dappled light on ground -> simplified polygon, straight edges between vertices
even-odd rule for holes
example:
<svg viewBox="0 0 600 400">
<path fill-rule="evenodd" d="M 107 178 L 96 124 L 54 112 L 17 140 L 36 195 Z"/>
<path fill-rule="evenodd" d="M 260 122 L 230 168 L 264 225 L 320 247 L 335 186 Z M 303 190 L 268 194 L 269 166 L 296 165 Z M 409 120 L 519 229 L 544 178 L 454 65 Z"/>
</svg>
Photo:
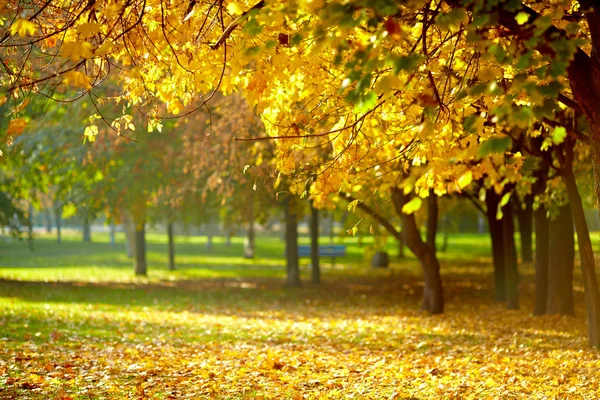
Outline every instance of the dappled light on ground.
<svg viewBox="0 0 600 400">
<path fill-rule="evenodd" d="M 472 274 L 466 281 L 461 274 L 447 276 L 448 312 L 432 317 L 417 311 L 422 287 L 414 276 L 390 273 L 378 276 L 329 277 L 321 288 L 308 285 L 298 289 L 284 289 L 280 280 L 251 278 L 116 284 L 80 282 L 53 283 L 2 281 L 0 287 L 0 327 L 2 343 L 0 354 L 0 383 L 5 397 L 34 396 L 165 398 L 199 398 L 213 396 L 220 398 L 412 398 L 595 398 L 600 384 L 598 352 L 586 349 L 584 307 L 579 293 L 577 299 L 578 317 L 532 317 L 528 308 L 531 299 L 525 295 L 524 311 L 508 311 L 488 299 L 491 287 L 486 276 Z"/>
</svg>

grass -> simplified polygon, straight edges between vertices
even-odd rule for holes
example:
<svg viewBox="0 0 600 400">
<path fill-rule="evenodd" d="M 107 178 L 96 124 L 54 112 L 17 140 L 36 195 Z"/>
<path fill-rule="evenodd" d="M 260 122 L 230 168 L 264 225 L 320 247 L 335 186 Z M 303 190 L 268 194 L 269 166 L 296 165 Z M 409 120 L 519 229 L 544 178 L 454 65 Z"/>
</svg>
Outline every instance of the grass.
<svg viewBox="0 0 600 400">
<path fill-rule="evenodd" d="M 32 253 L 24 242 L 0 243 L 0 398 L 356 398 L 595 398 L 600 388 L 598 352 L 586 348 L 585 309 L 580 281 L 576 281 L 576 317 L 532 317 L 533 274 L 531 265 L 522 265 L 521 311 L 509 311 L 490 300 L 492 288 L 488 238 L 475 235 L 451 236 L 452 252 L 440 254 L 448 308 L 445 314 L 431 317 L 418 311 L 422 287 L 418 265 L 413 258 L 393 262 L 388 270 L 369 269 L 355 238 L 344 239 L 349 255 L 334 266 L 324 262 L 322 285 L 284 288 L 283 243 L 277 237 L 258 241 L 257 260 L 246 260 L 241 257 L 242 241 L 236 238 L 230 248 L 218 240 L 210 253 L 205 248 L 205 238 L 179 237 L 177 244 L 178 271 L 167 271 L 166 242 L 161 235 L 148 235 L 149 277 L 133 278 L 131 260 L 126 257 L 123 244 L 110 245 L 106 236 L 96 235 L 93 243 L 81 243 L 78 237 L 66 237 L 60 246 L 50 237 L 39 238 Z M 308 260 L 303 259 L 303 275 L 308 276 Z"/>
</svg>

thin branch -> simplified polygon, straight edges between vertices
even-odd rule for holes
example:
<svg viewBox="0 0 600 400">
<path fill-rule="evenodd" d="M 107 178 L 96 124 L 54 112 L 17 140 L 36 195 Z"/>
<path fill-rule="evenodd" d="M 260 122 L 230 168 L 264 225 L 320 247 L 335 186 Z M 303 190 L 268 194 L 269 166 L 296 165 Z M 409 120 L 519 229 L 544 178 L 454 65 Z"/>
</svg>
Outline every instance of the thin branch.
<svg viewBox="0 0 600 400">
<path fill-rule="evenodd" d="M 382 226 L 393 236 L 398 240 L 401 241 L 403 240 L 400 232 L 388 221 L 377 212 L 365 203 L 363 202 L 358 202 L 357 207 L 366 212 L 374 220 Z M 349 202 L 356 201 L 350 194 L 346 193 L 340 193 L 340 197 Z"/>
<path fill-rule="evenodd" d="M 249 13 L 254 10 L 258 10 L 264 8 L 265 4 L 264 0 L 261 0 L 256 4 L 248 10 L 243 12 L 239 17 L 229 24 L 215 43 L 210 46 L 213 50 L 218 49 L 231 35 L 235 28 L 242 24 L 242 23 L 246 18 Z"/>
<path fill-rule="evenodd" d="M 574 130 L 563 124 L 556 121 L 550 120 L 549 118 L 545 117 L 544 117 L 542 121 L 546 124 L 551 126 L 552 127 L 556 128 L 557 127 L 561 127 L 565 128 L 566 131 L 569 136 L 586 144 L 590 144 L 590 138 L 584 134 L 578 131 Z"/>
</svg>

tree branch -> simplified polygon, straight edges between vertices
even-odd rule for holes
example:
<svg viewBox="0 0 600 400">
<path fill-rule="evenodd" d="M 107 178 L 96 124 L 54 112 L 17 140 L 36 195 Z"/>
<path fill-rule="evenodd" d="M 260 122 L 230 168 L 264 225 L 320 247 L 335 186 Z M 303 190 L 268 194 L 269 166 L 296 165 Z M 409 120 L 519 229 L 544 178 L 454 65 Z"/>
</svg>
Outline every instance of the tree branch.
<svg viewBox="0 0 600 400">
<path fill-rule="evenodd" d="M 582 133 L 574 130 L 563 124 L 549 119 L 550 118 L 544 117 L 542 121 L 546 124 L 551 126 L 555 128 L 557 127 L 561 127 L 565 128 L 568 135 L 574 139 L 578 140 L 586 144 L 587 144 L 591 143 L 589 137 Z"/>
<path fill-rule="evenodd" d="M 367 213 L 373 219 L 379 224 L 385 228 L 388 232 L 398 240 L 401 241 L 403 240 L 400 232 L 388 221 L 379 214 L 379 213 L 363 202 L 358 202 L 357 207 Z M 348 193 L 340 193 L 340 197 L 349 202 L 357 200 Z"/>
<path fill-rule="evenodd" d="M 210 46 L 212 50 L 218 49 L 231 35 L 235 28 L 242 24 L 242 23 L 246 18 L 249 13 L 254 10 L 258 10 L 264 8 L 265 4 L 264 0 L 261 0 L 256 4 L 252 7 L 246 11 L 244 11 L 241 15 L 228 25 L 216 42 Z"/>
</svg>

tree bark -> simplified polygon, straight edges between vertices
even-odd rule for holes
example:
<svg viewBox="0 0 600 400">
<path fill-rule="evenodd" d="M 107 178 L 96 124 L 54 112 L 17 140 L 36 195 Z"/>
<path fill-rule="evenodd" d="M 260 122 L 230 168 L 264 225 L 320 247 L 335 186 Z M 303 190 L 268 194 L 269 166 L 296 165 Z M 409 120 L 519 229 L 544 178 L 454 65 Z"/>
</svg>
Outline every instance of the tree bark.
<svg viewBox="0 0 600 400">
<path fill-rule="evenodd" d="M 497 211 L 500 200 L 500 196 L 492 189 L 488 189 L 486 193 L 486 215 L 488 222 L 492 246 L 492 252 L 494 268 L 494 278 L 495 300 L 501 302 L 505 302 L 506 298 L 504 246 L 503 225 L 502 220 L 497 220 Z"/>
<path fill-rule="evenodd" d="M 550 252 L 549 244 L 550 240 L 549 221 L 547 215 L 547 211 L 544 206 L 540 206 L 534 213 L 536 240 L 535 275 L 535 296 L 534 315 L 545 315 L 547 312 L 549 262 Z"/>
<path fill-rule="evenodd" d="M 174 238 L 173 225 L 172 221 L 167 223 L 168 246 L 168 261 L 169 263 L 168 268 L 170 271 L 174 271 L 176 269 L 175 264 L 175 259 Z"/>
<path fill-rule="evenodd" d="M 428 207 L 427 230 L 427 243 L 436 253 L 436 240 L 438 225 L 438 216 L 439 212 L 437 196 L 432 189 L 431 191 L 430 189 L 428 199 Z"/>
<path fill-rule="evenodd" d="M 285 231 L 287 271 L 287 277 L 286 284 L 289 286 L 300 286 L 301 283 L 300 279 L 299 260 L 298 239 L 297 222 L 297 216 L 293 202 L 289 197 L 285 201 L 285 223 L 286 227 Z"/>
<path fill-rule="evenodd" d="M 566 160 L 563 160 L 561 174 L 563 180 L 566 186 L 574 223 L 577 235 L 580 257 L 580 261 L 585 292 L 586 304 L 588 320 L 588 343 L 590 347 L 600 347 L 600 292 L 598 287 L 595 269 L 595 263 L 593 250 L 582 203 L 572 169 L 572 148 L 567 148 L 567 153 Z M 600 143 L 596 143 L 592 140 L 592 147 L 597 146 L 596 150 L 600 150 Z M 600 167 L 600 158 L 595 158 L 595 167 Z M 598 182 L 600 169 L 596 169 L 596 185 Z M 600 191 L 600 186 L 597 185 L 596 189 Z M 596 156 L 600 156 L 599 152 Z"/>
<path fill-rule="evenodd" d="M 553 314 L 566 315 L 574 315 L 573 292 L 573 279 L 575 255 L 575 245 L 572 215 L 569 204 L 560 208 L 558 216 L 550 222 L 549 246 L 550 250 L 548 277 L 547 313 L 553 315 Z"/>
<path fill-rule="evenodd" d="M 145 224 L 143 223 L 140 225 L 136 224 L 135 235 L 135 276 L 147 276 L 146 250 L 145 233 Z"/>
<path fill-rule="evenodd" d="M 524 197 L 524 209 L 519 202 L 517 211 L 517 215 L 519 226 L 521 249 L 521 256 L 522 262 L 532 262 L 533 260 L 532 232 L 533 206 L 534 196 L 531 194 Z"/>
<path fill-rule="evenodd" d="M 319 284 L 321 279 L 320 275 L 319 252 L 319 211 L 314 206 L 311 201 L 310 235 L 311 239 L 311 282 L 314 284 Z"/>
<path fill-rule="evenodd" d="M 516 248 L 514 238 L 514 218 L 512 205 L 510 202 L 502 208 L 503 214 L 502 224 L 503 230 L 504 258 L 505 266 L 505 281 L 506 299 L 507 309 L 518 309 L 519 305 L 518 284 L 519 280 Z"/>
<path fill-rule="evenodd" d="M 422 309 L 433 314 L 443 313 L 444 308 L 443 287 L 440 272 L 440 265 L 435 253 L 434 248 L 422 240 L 420 233 L 417 226 L 414 214 L 406 214 L 402 212 L 402 207 L 409 200 L 408 196 L 403 194 L 402 190 L 394 188 L 392 192 L 392 199 L 397 213 L 400 217 L 402 222 L 402 230 L 401 234 L 404 242 L 419 260 L 423 271 L 425 284 L 423 298 Z"/>
</svg>

